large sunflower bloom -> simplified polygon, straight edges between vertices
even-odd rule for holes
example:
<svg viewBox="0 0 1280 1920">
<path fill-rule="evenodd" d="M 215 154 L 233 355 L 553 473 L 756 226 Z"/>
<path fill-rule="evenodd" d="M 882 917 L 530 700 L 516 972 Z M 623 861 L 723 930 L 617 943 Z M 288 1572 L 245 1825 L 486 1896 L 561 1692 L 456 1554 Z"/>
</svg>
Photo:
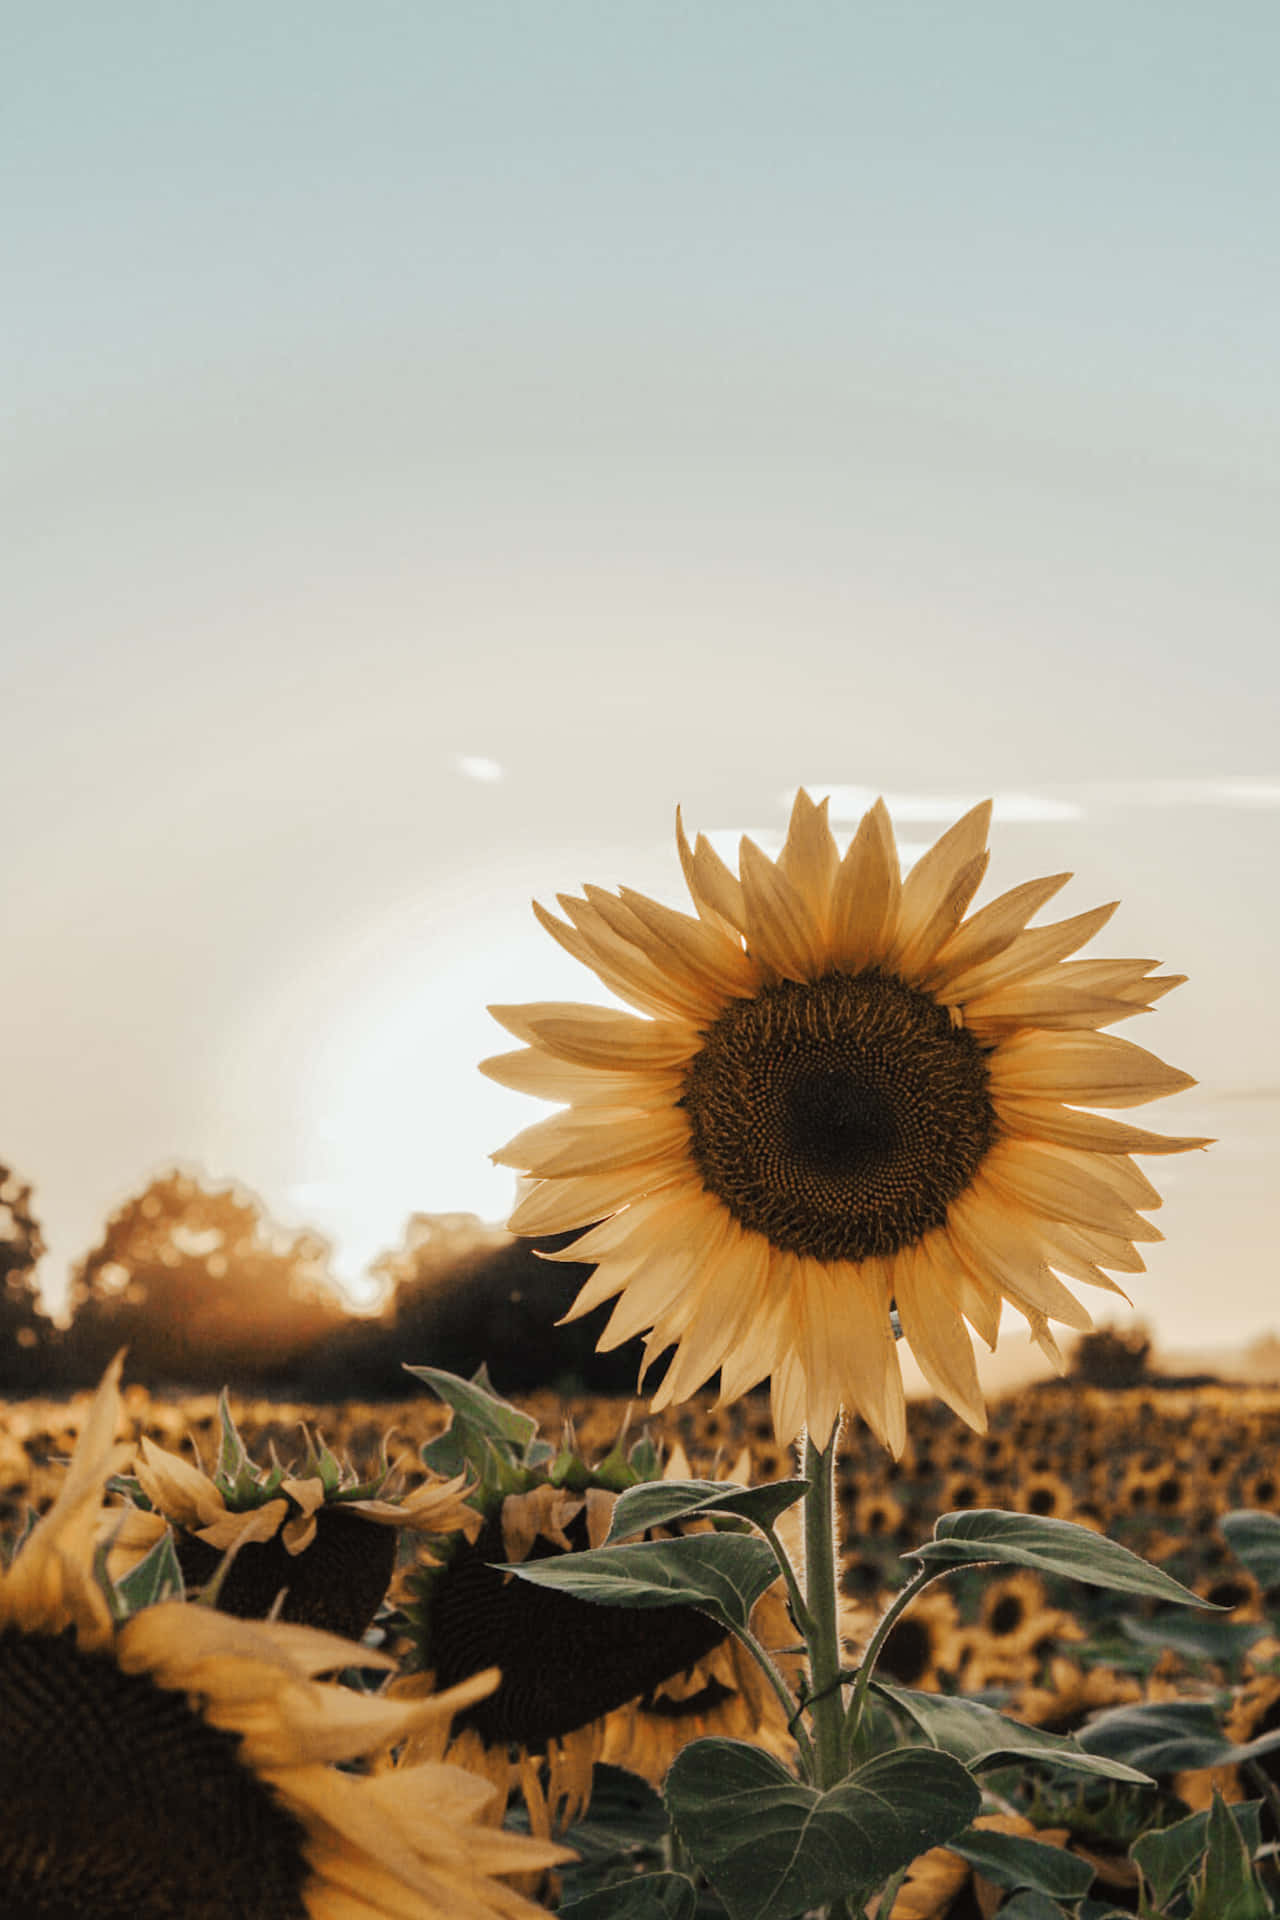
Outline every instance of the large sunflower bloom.
<svg viewBox="0 0 1280 1920">
<path fill-rule="evenodd" d="M 199 1606 L 171 1602 L 144 1609 L 120 1626 L 93 1566 L 104 1483 L 130 1449 L 112 1444 L 120 1416 L 117 1361 L 101 1384 L 59 1497 L 0 1577 L 0 1910 L 35 1920 L 90 1914 L 103 1920 L 379 1920 L 532 1916 L 537 1910 L 492 1875 L 535 1870 L 565 1857 L 563 1850 L 484 1825 L 492 1790 L 454 1767 L 432 1766 L 368 1778 L 338 1769 L 422 1733 L 488 1691 L 493 1674 L 411 1707 L 317 1680 L 351 1661 L 352 1643 L 310 1628 L 238 1621 Z M 394 1664 L 361 1649 L 360 1665 Z"/>
<path fill-rule="evenodd" d="M 1194 1084 L 1148 1052 L 1098 1029 L 1145 1009 L 1182 977 L 1155 975 L 1152 960 L 1065 960 L 1106 924 L 1115 902 L 1041 928 L 1027 923 L 1070 875 L 1028 881 L 964 919 L 985 871 L 990 802 L 970 810 L 902 878 L 887 810 L 878 800 L 841 856 L 825 816 L 802 789 L 776 863 L 744 837 L 736 876 L 701 835 L 692 848 L 678 822 L 679 849 L 696 919 L 626 889 L 560 896 L 564 922 L 535 904 L 540 922 L 638 1015 L 561 1001 L 491 1010 L 525 1046 L 483 1063 L 491 1078 L 568 1107 L 523 1131 L 493 1158 L 536 1178 L 509 1222 L 516 1233 L 592 1229 L 557 1257 L 596 1263 L 569 1318 L 620 1295 L 599 1345 L 606 1349 L 644 1332 L 647 1360 L 675 1345 L 654 1409 L 685 1399 L 718 1370 L 724 1401 L 770 1377 L 777 1436 L 826 1442 L 841 1406 L 856 1410 L 895 1453 L 905 1440 L 904 1400 L 891 1309 L 933 1389 L 979 1430 L 986 1420 L 966 1321 L 994 1348 L 1004 1301 L 1021 1311 L 1037 1341 L 1060 1363 L 1050 1321 L 1085 1331 L 1092 1320 L 1058 1275 L 1121 1291 L 1103 1270 L 1142 1271 L 1135 1242 L 1162 1237 L 1140 1212 L 1160 1202 L 1131 1155 L 1185 1150 L 1204 1141 L 1160 1136 L 1081 1108 L 1125 1108 Z"/>
</svg>

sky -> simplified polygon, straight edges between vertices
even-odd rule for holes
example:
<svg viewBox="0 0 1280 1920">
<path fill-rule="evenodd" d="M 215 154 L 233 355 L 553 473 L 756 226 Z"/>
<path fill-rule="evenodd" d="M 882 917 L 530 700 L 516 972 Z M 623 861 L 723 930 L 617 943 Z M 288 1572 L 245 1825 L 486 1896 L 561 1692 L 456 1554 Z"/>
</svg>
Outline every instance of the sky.
<svg viewBox="0 0 1280 1920">
<path fill-rule="evenodd" d="M 487 1002 L 604 996 L 535 926 L 529 903 L 592 880 L 681 899 L 672 823 L 777 842 L 795 786 L 836 793 L 842 834 L 882 790 L 908 845 L 924 846 L 974 798 L 997 796 L 988 896 L 1038 871 L 1078 875 L 1053 911 L 1123 900 L 1097 950 L 1158 957 L 1191 980 L 1129 1032 L 1202 1083 L 1139 1118 L 1220 1144 L 1157 1167 L 1166 1236 L 1133 1286 L 1134 1312 L 1175 1347 L 1277 1331 L 1275 1150 L 1280 1143 L 1278 614 L 1280 17 L 1272 5 L 948 0 L 600 5 L 570 0 L 229 4 L 213 9 L 58 0 L 0 8 L 5 510 L 1 797 L 9 860 L 0 1025 L 0 1158 L 35 1184 L 51 1299 L 117 1204 L 173 1163 L 246 1182 L 280 1221 L 320 1227 L 350 1285 L 416 1210 L 506 1215 L 511 1179 L 487 1155 L 537 1111 L 474 1071 L 504 1041 Z"/>
</svg>

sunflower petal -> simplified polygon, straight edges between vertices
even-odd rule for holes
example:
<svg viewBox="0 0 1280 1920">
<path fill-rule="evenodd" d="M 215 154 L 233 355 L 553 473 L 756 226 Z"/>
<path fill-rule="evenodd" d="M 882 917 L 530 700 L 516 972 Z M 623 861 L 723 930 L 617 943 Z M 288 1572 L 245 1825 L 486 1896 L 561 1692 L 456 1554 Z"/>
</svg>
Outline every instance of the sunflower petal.
<svg viewBox="0 0 1280 1920">
<path fill-rule="evenodd" d="M 741 883 L 715 851 L 704 835 L 698 834 L 695 849 L 690 849 L 679 808 L 677 811 L 677 841 L 684 877 L 699 917 L 709 924 L 739 933 L 746 929 L 746 913 Z"/>
<path fill-rule="evenodd" d="M 894 1264 L 895 1301 L 902 1323 L 904 1337 L 933 1391 L 979 1434 L 987 1431 L 987 1416 L 969 1332 L 932 1257 L 931 1235 L 906 1252 Z"/>
<path fill-rule="evenodd" d="M 905 978 L 910 978 L 931 961 L 945 941 L 956 931 L 985 871 L 987 841 L 993 804 L 989 799 L 971 809 L 922 855 L 903 881 L 897 935 L 889 951 L 888 963 Z"/>
<path fill-rule="evenodd" d="M 834 884 L 830 912 L 830 958 L 833 965 L 852 974 L 881 960 L 896 930 L 901 885 L 896 848 L 884 801 L 879 799 L 863 817 L 843 859 Z"/>
</svg>

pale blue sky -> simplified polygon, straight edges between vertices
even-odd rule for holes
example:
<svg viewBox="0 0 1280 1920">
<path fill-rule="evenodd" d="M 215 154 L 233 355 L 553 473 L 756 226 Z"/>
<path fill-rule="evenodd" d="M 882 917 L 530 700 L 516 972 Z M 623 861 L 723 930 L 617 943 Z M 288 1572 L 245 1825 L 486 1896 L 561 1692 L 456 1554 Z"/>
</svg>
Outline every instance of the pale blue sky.
<svg viewBox="0 0 1280 1920">
<path fill-rule="evenodd" d="M 698 826 L 778 829 L 795 783 L 883 788 L 931 816 L 903 833 L 927 841 L 958 803 L 994 790 L 1058 803 L 998 827 L 993 881 L 1072 866 L 1071 907 L 1122 895 L 1106 950 L 1159 955 L 1193 980 L 1134 1034 L 1204 1082 L 1151 1121 L 1223 1136 L 1213 1156 L 1154 1170 L 1170 1197 L 1137 1310 L 1178 1343 L 1276 1326 L 1274 1155 L 1280 1140 L 1277 669 L 1280 437 L 1280 14 L 1271 4 L 576 4 L 97 6 L 0 7 L 7 562 L 0 804 L 11 825 L 0 1151 L 34 1181 L 52 1242 L 51 1288 L 115 1202 L 172 1158 L 245 1179 L 279 1212 L 338 1234 L 349 1276 L 419 1208 L 503 1212 L 508 1187 L 484 1156 L 527 1116 L 472 1068 L 495 1047 L 482 1004 L 588 990 L 532 923 L 527 898 L 592 879 L 680 895 L 669 833 L 677 799 Z"/>
</svg>

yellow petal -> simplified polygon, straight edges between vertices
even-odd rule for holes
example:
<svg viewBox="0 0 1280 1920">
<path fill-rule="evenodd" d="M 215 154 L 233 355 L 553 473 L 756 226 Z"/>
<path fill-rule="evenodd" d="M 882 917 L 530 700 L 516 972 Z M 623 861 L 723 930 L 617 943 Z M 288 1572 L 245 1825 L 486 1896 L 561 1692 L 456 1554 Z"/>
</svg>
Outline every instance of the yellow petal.
<svg viewBox="0 0 1280 1920">
<path fill-rule="evenodd" d="M 560 1180 L 542 1180 L 524 1197 L 511 1216 L 507 1226 L 512 1233 L 534 1235 L 559 1233 L 596 1222 L 620 1206 L 672 1186 L 680 1175 L 679 1162 L 656 1162 L 647 1167 L 628 1167 L 602 1175 L 575 1176 Z"/>
<path fill-rule="evenodd" d="M 677 808 L 677 839 L 682 868 L 688 888 L 700 918 L 709 924 L 738 934 L 746 929 L 746 915 L 741 883 L 702 834 L 698 835 L 695 849 L 690 849 L 680 812 Z"/>
<path fill-rule="evenodd" d="M 783 977 L 801 982 L 819 976 L 826 966 L 827 951 L 820 925 L 809 902 L 746 835 L 740 843 L 740 864 L 747 915 L 747 942 L 751 956 Z"/>
<path fill-rule="evenodd" d="M 686 1152 L 689 1136 L 688 1122 L 681 1109 L 661 1105 L 655 1111 L 615 1117 L 607 1110 L 586 1120 L 578 1114 L 560 1115 L 532 1124 L 489 1157 L 495 1162 L 545 1178 L 605 1172 L 615 1168 L 640 1164 Z"/>
<path fill-rule="evenodd" d="M 1076 1103 L 1123 1108 L 1174 1093 L 1195 1085 L 1193 1077 L 1173 1068 L 1145 1050 L 1115 1036 L 1102 1034 L 1018 1035 L 992 1055 L 988 1062 L 989 1081 L 999 1109 L 1003 1095 L 1039 1097 L 1054 1096 Z"/>
<path fill-rule="evenodd" d="M 922 974 L 922 984 L 931 987 L 943 985 L 1003 953 L 1035 914 L 1072 876 L 1068 872 L 1026 882 L 1004 893 L 966 920 L 938 951 L 931 966 Z"/>
<path fill-rule="evenodd" d="M 932 1234 L 894 1259 L 895 1299 L 905 1338 L 933 1391 L 978 1433 L 987 1431 L 987 1416 L 970 1337 L 959 1308 L 954 1304 L 944 1270 L 935 1260 L 933 1243 L 942 1236 Z"/>
<path fill-rule="evenodd" d="M 786 839 L 777 861 L 778 869 L 807 903 L 821 932 L 825 936 L 832 889 L 839 864 L 838 850 L 827 821 L 828 798 L 816 805 L 802 787 L 795 797 Z"/>
<path fill-rule="evenodd" d="M 939 948 L 957 929 L 986 869 L 985 850 L 992 808 L 990 799 L 972 808 L 920 857 L 903 881 L 897 933 L 889 950 L 888 966 L 908 979 L 933 960 Z"/>
<path fill-rule="evenodd" d="M 1018 1096 L 1002 1093 L 999 1104 L 999 1118 L 1003 1131 L 1021 1138 L 1038 1139 L 1056 1145 L 1105 1154 L 1169 1154 L 1213 1145 L 1211 1137 L 1169 1136 L 1148 1131 L 1103 1115 L 1077 1110 L 1054 1099 Z"/>
<path fill-rule="evenodd" d="M 1105 926 L 1119 903 L 1112 901 L 1068 919 L 1018 934 L 1003 951 L 983 962 L 951 974 L 935 994 L 942 1004 L 959 1005 L 1028 974 L 1035 973 L 1079 948 Z"/>
<path fill-rule="evenodd" d="M 901 883 L 895 841 L 883 800 L 879 800 L 863 817 L 843 859 L 833 887 L 829 933 L 831 964 L 852 974 L 880 961 L 895 934 Z"/>
</svg>

